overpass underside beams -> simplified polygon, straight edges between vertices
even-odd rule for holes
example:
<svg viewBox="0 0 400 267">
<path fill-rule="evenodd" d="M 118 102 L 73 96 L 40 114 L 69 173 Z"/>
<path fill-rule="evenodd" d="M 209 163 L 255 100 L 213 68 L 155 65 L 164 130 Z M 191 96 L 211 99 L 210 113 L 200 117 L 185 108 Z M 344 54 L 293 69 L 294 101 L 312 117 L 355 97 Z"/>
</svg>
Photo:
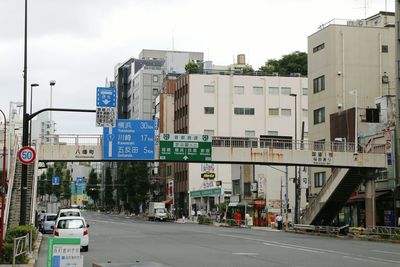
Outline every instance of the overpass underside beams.
<svg viewBox="0 0 400 267">
<path fill-rule="evenodd" d="M 363 181 L 370 178 L 366 170 L 358 169 L 350 169 L 334 191 L 328 199 L 326 203 L 320 205 L 323 206 L 310 224 L 315 225 L 330 225 L 334 219 L 343 207 L 352 194 Z"/>
<path fill-rule="evenodd" d="M 22 164 L 17 161 L 16 166 L 13 186 L 12 191 L 12 195 L 11 197 L 8 223 L 8 227 L 16 226 L 20 224 L 20 219 L 21 197 L 21 181 L 22 177 L 21 173 L 22 169 Z M 34 172 L 34 164 L 32 163 L 28 165 L 27 186 L 27 199 L 26 206 L 27 208 L 25 221 L 25 225 L 28 225 L 30 221 L 31 209 L 32 193 L 31 195 L 32 189 L 33 178 Z"/>
</svg>

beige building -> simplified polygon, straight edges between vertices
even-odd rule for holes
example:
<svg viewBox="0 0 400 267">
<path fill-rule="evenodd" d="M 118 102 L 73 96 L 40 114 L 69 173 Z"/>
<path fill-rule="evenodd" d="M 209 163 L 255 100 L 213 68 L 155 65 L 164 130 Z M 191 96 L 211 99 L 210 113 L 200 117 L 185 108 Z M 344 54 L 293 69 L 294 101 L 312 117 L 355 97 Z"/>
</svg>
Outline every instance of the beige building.
<svg viewBox="0 0 400 267">
<path fill-rule="evenodd" d="M 370 122 L 372 113 L 380 108 L 376 104 L 376 99 L 382 96 L 395 94 L 395 42 L 394 13 L 388 12 L 382 12 L 363 20 L 333 20 L 321 26 L 319 30 L 308 37 L 308 65 L 309 111 L 309 140 L 328 142 L 338 140 L 346 142 L 355 142 L 355 106 L 357 106 L 357 136 L 361 137 L 364 133 L 370 131 L 365 127 L 374 127 L 370 124 L 361 122 Z M 330 170 L 313 168 L 310 174 L 310 195 L 317 194 L 330 175 Z M 346 128 L 347 135 L 338 137 L 334 129 L 339 125 L 331 125 L 332 115 L 353 109 L 351 118 L 344 116 L 346 120 L 341 122 L 340 126 Z"/>
</svg>

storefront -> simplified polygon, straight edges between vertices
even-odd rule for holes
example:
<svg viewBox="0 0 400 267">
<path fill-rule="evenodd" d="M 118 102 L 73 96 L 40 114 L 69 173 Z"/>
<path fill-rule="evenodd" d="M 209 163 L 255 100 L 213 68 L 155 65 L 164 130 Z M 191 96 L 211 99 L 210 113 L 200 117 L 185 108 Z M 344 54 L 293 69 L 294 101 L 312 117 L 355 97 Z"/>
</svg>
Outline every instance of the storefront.
<svg viewBox="0 0 400 267">
<path fill-rule="evenodd" d="M 256 199 L 248 203 L 253 205 L 253 222 L 254 226 L 267 226 L 267 216 L 266 209 L 265 207 L 266 203 L 265 199 Z"/>
<path fill-rule="evenodd" d="M 222 188 L 209 188 L 207 189 L 197 190 L 189 192 L 190 198 L 190 204 L 191 210 L 195 212 L 197 215 L 199 210 L 202 215 L 206 215 L 216 210 L 216 205 L 220 204 L 219 203 L 220 197 L 223 193 L 223 192 Z"/>
</svg>

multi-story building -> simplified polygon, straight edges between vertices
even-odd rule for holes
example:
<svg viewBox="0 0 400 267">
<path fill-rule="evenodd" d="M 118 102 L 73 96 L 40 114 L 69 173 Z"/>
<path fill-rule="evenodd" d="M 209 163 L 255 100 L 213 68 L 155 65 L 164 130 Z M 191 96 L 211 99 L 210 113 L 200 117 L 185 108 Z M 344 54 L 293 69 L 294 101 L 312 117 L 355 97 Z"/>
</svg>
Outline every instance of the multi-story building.
<svg viewBox="0 0 400 267">
<path fill-rule="evenodd" d="M 267 136 L 288 137 L 293 141 L 296 127 L 299 134 L 303 120 L 305 124 L 305 136 L 307 136 L 308 118 L 308 99 L 307 78 L 298 75 L 290 77 L 258 75 L 235 75 L 233 70 L 221 71 L 204 70 L 202 73 L 186 74 L 179 77 L 175 94 L 174 117 L 174 132 L 184 134 L 207 134 L 215 137 L 258 138 Z M 215 164 L 211 167 L 215 173 L 215 180 L 221 181 L 223 191 L 230 191 L 234 195 L 241 195 L 243 199 L 253 200 L 260 199 L 257 203 L 265 211 L 265 203 L 269 211 L 278 213 L 282 211 L 282 200 L 285 189 L 285 167 L 279 167 L 219 164 Z M 175 163 L 175 200 L 179 215 L 188 215 L 193 207 L 209 212 L 223 198 L 219 196 L 195 197 L 190 199 L 188 192 L 204 189 L 211 186 L 200 177 L 204 166 L 199 163 Z M 289 207 L 294 211 L 294 183 L 289 182 Z M 294 167 L 289 167 L 289 177 L 294 178 Z M 257 190 L 251 190 L 255 183 L 259 185 Z M 301 205 L 305 207 L 305 200 L 303 196 Z M 294 122 L 297 114 L 298 123 Z M 304 196 L 305 190 L 302 190 Z"/>
<path fill-rule="evenodd" d="M 390 99 L 395 93 L 395 43 L 394 13 L 388 12 L 381 12 L 373 16 L 360 20 L 339 20 L 335 19 L 326 24 L 322 25 L 318 31 L 308 37 L 308 85 L 310 89 L 309 100 L 309 139 L 315 141 L 355 143 L 356 139 L 360 145 L 368 141 L 367 137 L 389 129 L 393 126 L 383 122 L 382 117 L 386 111 L 382 112 L 382 105 L 386 100 L 378 100 L 384 97 Z M 312 168 L 310 172 L 310 196 L 316 195 L 331 174 L 331 170 L 322 168 Z M 358 218 L 359 223 L 366 220 Z M 393 204 L 393 196 L 387 195 L 391 199 Z M 365 210 L 357 211 L 365 214 Z"/>
</svg>

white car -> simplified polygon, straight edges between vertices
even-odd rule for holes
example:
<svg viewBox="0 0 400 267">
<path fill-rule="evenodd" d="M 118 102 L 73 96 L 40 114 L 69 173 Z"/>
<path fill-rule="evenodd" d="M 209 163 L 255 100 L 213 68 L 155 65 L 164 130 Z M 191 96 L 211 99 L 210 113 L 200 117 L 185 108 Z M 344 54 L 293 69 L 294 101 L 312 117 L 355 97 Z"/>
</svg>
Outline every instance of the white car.
<svg viewBox="0 0 400 267">
<path fill-rule="evenodd" d="M 60 209 L 57 214 L 57 219 L 61 217 L 66 217 L 71 216 L 82 217 L 81 211 L 79 209 L 75 208 L 70 208 L 68 209 Z"/>
<path fill-rule="evenodd" d="M 80 238 L 80 244 L 83 251 L 88 251 L 89 245 L 89 233 L 88 229 L 89 225 L 88 225 L 83 217 L 73 216 L 68 217 L 59 217 L 57 220 L 53 230 L 53 236 L 57 238 L 57 237 L 64 238 Z"/>
<path fill-rule="evenodd" d="M 43 218 L 39 224 L 39 231 L 41 231 L 43 233 L 52 232 L 53 227 L 54 227 L 57 216 L 57 214 L 49 213 L 45 213 L 44 217 Z"/>
</svg>

